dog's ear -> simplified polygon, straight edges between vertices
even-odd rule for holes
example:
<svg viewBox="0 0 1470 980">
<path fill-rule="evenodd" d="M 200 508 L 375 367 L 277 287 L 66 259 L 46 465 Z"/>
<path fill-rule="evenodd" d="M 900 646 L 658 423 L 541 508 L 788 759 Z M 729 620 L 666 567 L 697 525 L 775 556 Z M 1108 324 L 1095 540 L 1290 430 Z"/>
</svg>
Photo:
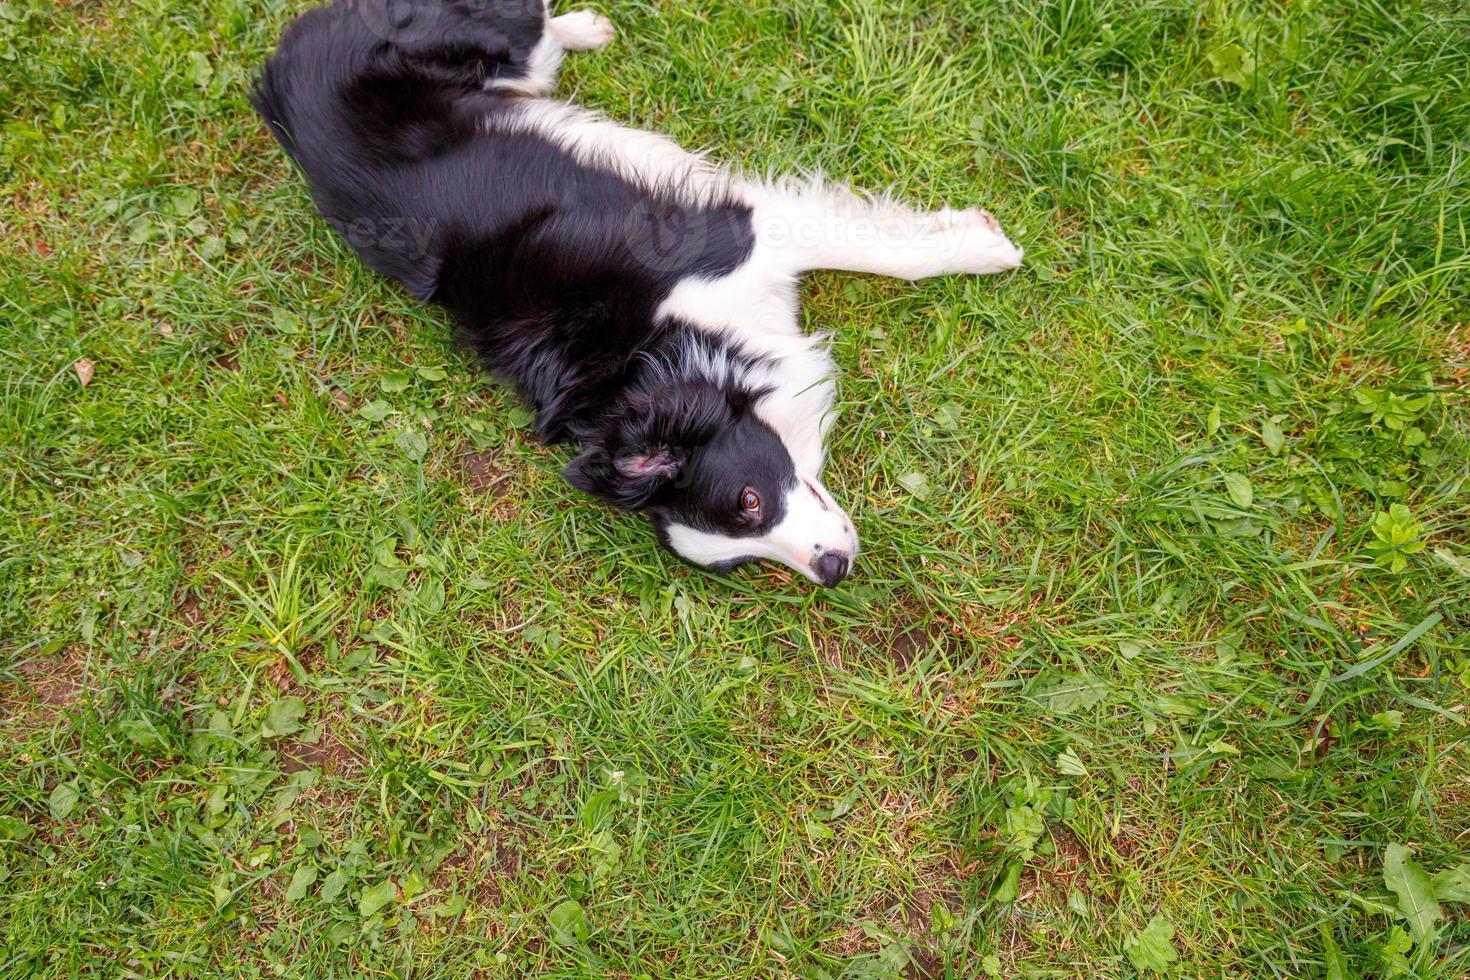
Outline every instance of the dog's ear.
<svg viewBox="0 0 1470 980">
<path fill-rule="evenodd" d="M 587 448 L 567 465 L 563 475 L 571 485 L 608 503 L 626 510 L 639 510 L 657 495 L 658 491 L 677 478 L 681 471 L 681 459 L 673 447 L 652 447 L 612 451 L 599 444 Z"/>
<path fill-rule="evenodd" d="M 635 511 L 645 508 L 682 475 L 690 457 L 735 419 L 736 409 L 719 389 L 705 382 L 679 382 L 630 396 L 604 426 L 602 431 L 566 468 L 563 475 L 572 486 L 620 508 Z"/>
</svg>

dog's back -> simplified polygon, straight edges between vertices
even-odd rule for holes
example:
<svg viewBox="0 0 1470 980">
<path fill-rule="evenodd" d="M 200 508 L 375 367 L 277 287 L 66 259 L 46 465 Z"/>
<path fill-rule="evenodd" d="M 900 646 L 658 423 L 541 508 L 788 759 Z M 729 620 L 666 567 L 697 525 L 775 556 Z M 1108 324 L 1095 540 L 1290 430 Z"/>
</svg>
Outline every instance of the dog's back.
<svg viewBox="0 0 1470 980">
<path fill-rule="evenodd" d="M 484 91 L 486 80 L 513 78 L 524 71 L 544 28 L 540 0 L 515 0 L 489 5 L 456 1 L 407 7 L 412 19 L 393 23 L 393 5 L 384 0 L 339 0 L 335 4 L 306 13 L 287 31 L 274 57 L 266 64 L 251 100 L 277 140 L 305 172 L 319 209 L 374 269 L 401 281 L 414 296 L 430 300 L 438 290 L 448 239 L 472 237 L 516 222 L 525 202 L 497 192 L 497 175 L 512 172 L 516 161 L 503 159 L 505 149 L 476 138 L 482 121 L 505 97 Z"/>
</svg>

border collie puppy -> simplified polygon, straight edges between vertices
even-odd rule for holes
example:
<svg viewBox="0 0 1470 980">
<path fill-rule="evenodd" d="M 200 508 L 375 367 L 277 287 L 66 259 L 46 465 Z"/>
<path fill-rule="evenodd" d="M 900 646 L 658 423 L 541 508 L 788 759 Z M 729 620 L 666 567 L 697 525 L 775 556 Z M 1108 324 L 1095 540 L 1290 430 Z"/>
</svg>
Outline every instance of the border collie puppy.
<svg viewBox="0 0 1470 980">
<path fill-rule="evenodd" d="M 821 482 L 836 389 L 827 338 L 802 331 L 798 279 L 807 270 L 838 269 L 912 279 L 948 274 L 992 274 L 1017 267 L 1023 257 L 988 213 L 977 209 L 924 213 L 807 178 L 756 182 L 727 171 L 657 135 L 629 129 L 549 97 L 565 52 L 603 48 L 615 35 L 609 20 L 587 10 L 551 17 L 544 0 L 340 0 L 304 15 L 289 29 L 260 77 L 252 104 L 304 172 L 321 213 L 374 269 L 399 281 L 414 296 L 447 308 L 490 371 L 512 382 L 534 410 L 541 440 L 582 444 L 564 475 L 573 486 L 620 508 L 649 516 L 663 545 L 687 561 L 720 572 L 754 560 L 776 559 L 826 587 L 848 577 L 859 546 L 853 523 Z"/>
</svg>

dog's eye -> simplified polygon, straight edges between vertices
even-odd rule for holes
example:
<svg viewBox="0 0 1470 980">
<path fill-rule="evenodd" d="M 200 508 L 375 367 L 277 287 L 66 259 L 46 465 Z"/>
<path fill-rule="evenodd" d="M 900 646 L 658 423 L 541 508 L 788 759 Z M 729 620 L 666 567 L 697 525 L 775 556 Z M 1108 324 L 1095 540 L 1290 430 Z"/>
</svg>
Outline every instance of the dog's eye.
<svg viewBox="0 0 1470 980">
<path fill-rule="evenodd" d="M 761 509 L 761 498 L 752 488 L 746 488 L 741 497 L 741 507 L 748 515 L 758 515 Z"/>
</svg>

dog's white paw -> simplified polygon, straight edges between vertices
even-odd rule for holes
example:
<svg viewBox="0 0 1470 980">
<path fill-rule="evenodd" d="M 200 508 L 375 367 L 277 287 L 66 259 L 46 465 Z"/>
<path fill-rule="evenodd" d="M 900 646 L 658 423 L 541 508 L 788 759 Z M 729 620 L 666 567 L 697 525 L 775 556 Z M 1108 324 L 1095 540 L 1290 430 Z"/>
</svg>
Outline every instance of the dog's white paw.
<svg viewBox="0 0 1470 980">
<path fill-rule="evenodd" d="M 992 214 L 982 209 L 977 208 L 963 211 L 945 211 L 946 236 L 953 244 L 953 272 L 973 274 L 994 274 L 1020 267 L 1025 252 L 1009 240 Z"/>
<path fill-rule="evenodd" d="M 549 24 L 565 50 L 572 51 L 588 51 L 604 48 L 614 40 L 616 33 L 613 21 L 594 11 L 585 9 L 572 12 L 552 19 Z"/>
</svg>

